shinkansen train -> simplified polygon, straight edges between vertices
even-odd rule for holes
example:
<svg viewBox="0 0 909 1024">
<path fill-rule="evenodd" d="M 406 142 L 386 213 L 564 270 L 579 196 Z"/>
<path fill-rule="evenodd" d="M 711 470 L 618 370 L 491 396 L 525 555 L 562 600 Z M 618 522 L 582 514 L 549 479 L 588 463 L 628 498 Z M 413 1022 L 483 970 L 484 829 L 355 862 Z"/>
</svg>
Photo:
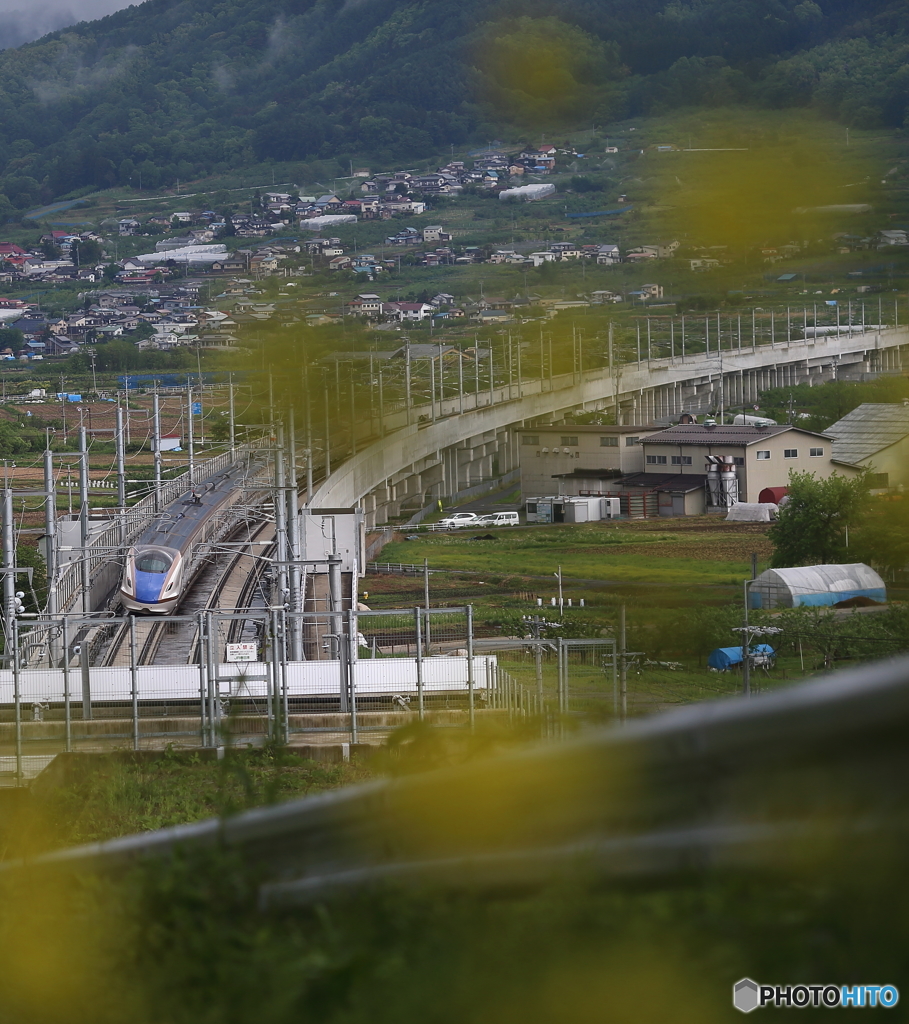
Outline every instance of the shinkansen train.
<svg viewBox="0 0 909 1024">
<path fill-rule="evenodd" d="M 192 557 L 194 545 L 205 539 L 204 532 L 208 523 L 221 507 L 227 505 L 237 483 L 236 476 L 243 471 L 237 466 L 233 466 L 209 478 L 168 506 L 128 551 L 119 593 L 121 603 L 127 611 L 151 614 L 168 614 L 176 611 L 197 568 Z"/>
</svg>

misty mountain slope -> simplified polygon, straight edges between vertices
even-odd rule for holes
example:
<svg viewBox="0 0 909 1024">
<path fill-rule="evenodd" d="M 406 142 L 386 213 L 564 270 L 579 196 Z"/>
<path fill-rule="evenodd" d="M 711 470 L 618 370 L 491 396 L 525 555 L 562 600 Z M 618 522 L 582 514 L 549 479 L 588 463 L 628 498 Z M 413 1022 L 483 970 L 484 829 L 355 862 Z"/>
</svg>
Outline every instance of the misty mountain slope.
<svg viewBox="0 0 909 1024">
<path fill-rule="evenodd" d="M 853 123 L 902 125 L 909 102 L 908 46 L 902 4 L 873 0 L 579 0 L 575 3 L 508 0 L 494 7 L 476 0 L 447 5 L 420 0 L 150 0 L 97 21 L 78 25 L 0 55 L 0 194 L 0 216 L 82 187 L 141 182 L 147 188 L 261 160 L 348 159 L 361 156 L 380 163 L 419 159 L 474 138 L 485 141 L 513 121 L 529 133 L 548 118 L 567 124 L 592 116 L 602 121 L 694 104 L 816 105 L 825 113 Z"/>
</svg>

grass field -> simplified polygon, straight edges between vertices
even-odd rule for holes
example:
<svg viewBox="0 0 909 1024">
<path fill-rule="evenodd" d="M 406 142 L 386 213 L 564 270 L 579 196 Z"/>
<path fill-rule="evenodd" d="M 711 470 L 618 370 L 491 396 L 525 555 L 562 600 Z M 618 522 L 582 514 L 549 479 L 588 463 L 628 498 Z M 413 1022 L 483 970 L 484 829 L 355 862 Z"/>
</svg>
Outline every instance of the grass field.
<svg viewBox="0 0 909 1024">
<path fill-rule="evenodd" d="M 393 543 L 382 550 L 381 561 L 416 563 L 428 558 L 430 567 L 499 575 L 525 579 L 529 587 L 537 579 L 550 580 L 561 564 L 564 586 L 570 590 L 575 581 L 594 581 L 690 588 L 694 586 L 733 586 L 750 577 L 752 550 L 764 563 L 771 552 L 764 529 L 746 524 L 726 524 L 715 517 L 693 517 L 683 521 L 631 522 L 618 525 L 608 522 L 575 526 L 551 525 L 421 535 L 419 539 Z M 492 534 L 496 540 L 471 539 Z"/>
<path fill-rule="evenodd" d="M 204 760 L 194 753 L 174 752 L 154 760 L 134 760 L 128 755 L 67 760 L 28 791 L 28 807 L 7 809 L 0 816 L 0 861 L 39 849 L 80 844 L 233 813 L 252 807 L 316 793 L 368 777 L 368 770 L 354 764 L 317 764 L 284 750 L 235 751 L 222 761 Z"/>
</svg>

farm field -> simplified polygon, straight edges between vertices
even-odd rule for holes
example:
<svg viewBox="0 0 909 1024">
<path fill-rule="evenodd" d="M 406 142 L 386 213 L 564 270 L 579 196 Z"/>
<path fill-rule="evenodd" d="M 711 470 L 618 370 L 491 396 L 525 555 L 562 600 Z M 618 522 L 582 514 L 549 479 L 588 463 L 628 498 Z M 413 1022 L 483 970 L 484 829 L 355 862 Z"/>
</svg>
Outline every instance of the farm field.
<svg viewBox="0 0 909 1024">
<path fill-rule="evenodd" d="M 418 539 L 389 544 L 382 552 L 381 561 L 415 563 L 428 559 L 431 568 L 512 575 L 530 580 L 539 577 L 549 580 L 561 564 L 564 587 L 570 589 L 575 581 L 664 586 L 734 586 L 750 576 L 752 551 L 765 564 L 771 549 L 762 524 L 727 524 L 712 515 L 687 519 L 570 525 L 544 525 L 493 530 L 462 530 L 450 533 L 420 535 Z M 475 539 L 490 536 L 495 540 Z"/>
</svg>

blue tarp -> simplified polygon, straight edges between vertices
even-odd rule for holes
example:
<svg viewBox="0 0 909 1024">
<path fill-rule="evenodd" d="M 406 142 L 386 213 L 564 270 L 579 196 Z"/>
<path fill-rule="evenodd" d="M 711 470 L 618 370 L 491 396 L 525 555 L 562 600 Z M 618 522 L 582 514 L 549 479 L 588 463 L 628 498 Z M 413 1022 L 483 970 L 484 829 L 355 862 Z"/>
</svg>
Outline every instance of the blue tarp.
<svg viewBox="0 0 909 1024">
<path fill-rule="evenodd" d="M 711 652 L 708 658 L 708 666 L 715 669 L 724 670 L 741 663 L 743 659 L 742 646 L 736 647 L 718 648 Z M 772 656 L 776 653 L 768 644 L 755 644 L 750 647 L 751 655 L 767 655 Z"/>
</svg>

